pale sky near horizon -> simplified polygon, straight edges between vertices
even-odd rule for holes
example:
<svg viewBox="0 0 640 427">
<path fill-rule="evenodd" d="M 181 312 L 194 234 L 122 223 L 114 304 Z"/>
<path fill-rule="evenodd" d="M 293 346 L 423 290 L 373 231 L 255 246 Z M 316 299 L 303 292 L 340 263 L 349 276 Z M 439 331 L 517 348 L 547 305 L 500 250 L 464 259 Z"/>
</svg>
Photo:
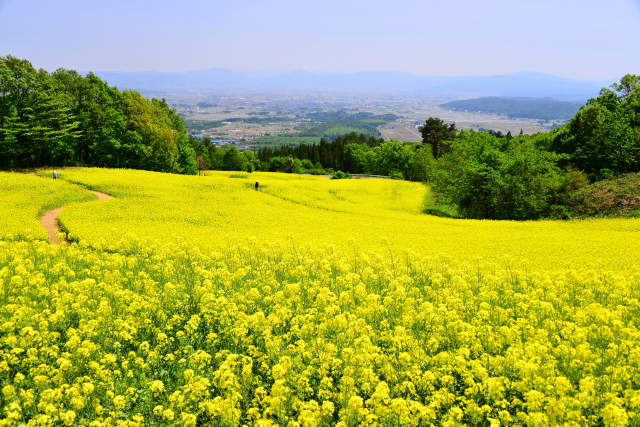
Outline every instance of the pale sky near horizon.
<svg viewBox="0 0 640 427">
<path fill-rule="evenodd" d="M 627 73 L 640 74 L 640 0 L 545 0 L 529 1 L 513 0 L 385 1 L 373 0 L 273 1 L 239 0 L 184 0 L 180 2 L 163 0 L 55 0 L 0 0 L 0 56 L 10 55 L 30 60 L 35 67 L 53 70 L 60 67 L 82 71 L 184 71 L 217 67 L 259 69 L 302 69 L 313 72 L 402 71 L 425 75 L 487 75 L 526 71 L 537 71 L 568 78 L 597 80 L 622 76 Z"/>
</svg>

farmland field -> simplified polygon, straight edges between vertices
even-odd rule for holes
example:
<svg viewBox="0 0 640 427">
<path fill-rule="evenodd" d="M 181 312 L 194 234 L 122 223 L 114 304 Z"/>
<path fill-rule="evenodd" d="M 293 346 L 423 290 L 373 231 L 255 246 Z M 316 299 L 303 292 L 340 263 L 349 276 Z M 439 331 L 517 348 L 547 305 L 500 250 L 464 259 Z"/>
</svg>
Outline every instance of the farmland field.
<svg viewBox="0 0 640 427">
<path fill-rule="evenodd" d="M 388 180 L 343 180 L 282 174 L 214 172 L 192 177 L 128 170 L 61 170 L 55 183 L 47 170 L 39 177 L 3 174 L 0 187 L 13 197 L 0 200 L 1 227 L 0 254 L 0 425 L 222 425 L 285 426 L 431 425 L 454 426 L 640 425 L 640 360 L 638 239 L 639 219 L 518 222 L 456 220 L 423 215 L 428 188 L 421 184 Z M 59 219 L 75 243 L 69 246 L 50 246 L 37 228 L 37 216 L 55 203 L 67 203 Z M 82 187 L 113 195 L 115 199 L 88 203 Z M 29 186 L 20 203 L 14 186 Z M 257 180 L 261 192 L 251 190 Z"/>
</svg>

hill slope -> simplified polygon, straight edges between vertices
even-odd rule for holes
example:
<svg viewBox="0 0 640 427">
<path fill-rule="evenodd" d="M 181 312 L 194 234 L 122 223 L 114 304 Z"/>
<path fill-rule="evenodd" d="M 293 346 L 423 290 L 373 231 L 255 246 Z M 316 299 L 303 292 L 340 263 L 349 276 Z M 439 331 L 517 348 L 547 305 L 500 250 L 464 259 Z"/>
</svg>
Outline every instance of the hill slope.
<svg viewBox="0 0 640 427">
<path fill-rule="evenodd" d="M 575 114 L 584 103 L 580 101 L 568 102 L 563 102 L 550 98 L 531 98 L 523 97 L 519 98 L 499 97 L 484 97 L 473 99 L 452 101 L 439 105 L 440 107 L 456 111 L 479 111 L 484 113 L 499 114 L 506 115 L 511 118 L 525 118 L 545 120 L 559 119 L 564 120 L 573 117 Z"/>
</svg>

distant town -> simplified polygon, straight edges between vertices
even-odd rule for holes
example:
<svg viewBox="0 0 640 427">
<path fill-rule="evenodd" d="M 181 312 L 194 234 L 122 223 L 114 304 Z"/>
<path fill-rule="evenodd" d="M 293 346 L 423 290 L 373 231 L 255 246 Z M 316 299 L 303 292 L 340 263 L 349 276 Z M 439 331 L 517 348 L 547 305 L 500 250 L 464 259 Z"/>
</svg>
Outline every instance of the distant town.
<svg viewBox="0 0 640 427">
<path fill-rule="evenodd" d="M 437 105 L 453 100 L 405 93 L 370 94 L 363 92 L 332 92 L 219 90 L 214 92 L 144 93 L 148 97 L 164 98 L 184 118 L 189 134 L 197 138 L 210 138 L 212 143 L 221 146 L 236 145 L 240 150 L 255 149 L 266 146 L 295 145 L 304 142 L 318 142 L 321 138 L 334 139 L 340 134 L 353 132 L 380 137 L 384 139 L 411 142 L 421 141 L 421 135 L 418 129 L 428 117 L 438 117 L 447 122 L 455 122 L 458 129 L 489 130 L 505 133 L 521 133 L 530 134 L 549 131 L 567 120 L 542 120 L 534 118 L 510 118 L 505 115 L 484 113 L 479 111 L 455 111 L 442 108 Z"/>
</svg>

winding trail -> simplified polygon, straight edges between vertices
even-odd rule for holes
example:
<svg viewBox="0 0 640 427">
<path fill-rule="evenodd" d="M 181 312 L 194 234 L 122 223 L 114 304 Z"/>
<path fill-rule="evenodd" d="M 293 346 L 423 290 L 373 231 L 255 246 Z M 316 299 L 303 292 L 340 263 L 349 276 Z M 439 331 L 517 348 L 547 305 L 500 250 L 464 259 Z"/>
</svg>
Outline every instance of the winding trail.
<svg viewBox="0 0 640 427">
<path fill-rule="evenodd" d="M 68 245 L 70 242 L 66 240 L 60 241 L 56 235 L 56 234 L 60 232 L 59 227 L 58 220 L 59 214 L 63 207 L 60 207 L 46 212 L 40 217 L 40 221 L 42 225 L 48 233 L 49 240 L 51 244 L 57 244 L 64 243 Z M 115 198 L 113 196 L 95 191 L 87 190 L 98 197 L 98 201 Z M 86 203 L 96 202 L 95 201 L 85 202 Z"/>
</svg>

